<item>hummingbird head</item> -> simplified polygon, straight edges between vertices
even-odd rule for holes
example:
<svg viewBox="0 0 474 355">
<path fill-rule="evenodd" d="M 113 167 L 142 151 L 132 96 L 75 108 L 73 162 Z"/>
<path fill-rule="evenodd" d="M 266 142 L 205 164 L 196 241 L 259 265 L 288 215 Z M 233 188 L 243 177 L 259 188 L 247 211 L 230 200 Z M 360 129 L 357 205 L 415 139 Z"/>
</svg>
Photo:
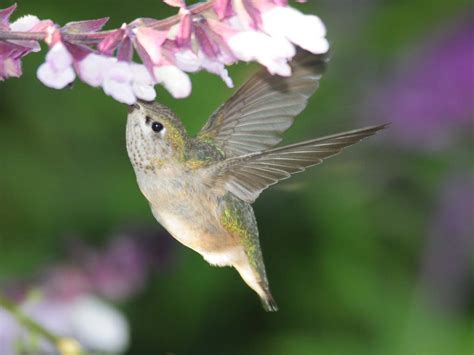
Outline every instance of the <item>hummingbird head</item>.
<svg viewBox="0 0 474 355">
<path fill-rule="evenodd" d="M 167 107 L 155 102 L 150 102 L 138 101 L 136 104 L 129 106 L 126 132 L 127 150 L 131 161 L 135 169 L 142 170 L 152 169 L 167 162 L 184 159 L 187 139 L 187 134 L 181 122 L 173 112 Z"/>
</svg>

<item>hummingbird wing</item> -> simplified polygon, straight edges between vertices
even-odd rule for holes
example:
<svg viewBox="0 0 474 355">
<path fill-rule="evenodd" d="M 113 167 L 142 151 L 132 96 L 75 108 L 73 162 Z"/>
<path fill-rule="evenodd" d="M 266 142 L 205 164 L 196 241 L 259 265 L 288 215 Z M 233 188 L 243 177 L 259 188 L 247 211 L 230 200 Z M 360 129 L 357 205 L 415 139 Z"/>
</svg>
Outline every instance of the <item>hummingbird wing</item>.
<svg viewBox="0 0 474 355">
<path fill-rule="evenodd" d="M 325 69 L 328 57 L 323 55 L 316 56 L 308 52 L 300 51 L 291 63 L 292 73 L 291 77 L 283 77 L 272 75 L 263 69 L 252 77 L 225 103 L 214 112 L 206 124 L 198 134 L 198 138 L 213 140 L 225 153 L 227 157 L 238 156 L 252 152 L 262 151 L 280 143 L 282 139 L 281 134 L 291 126 L 295 118 L 305 107 L 309 98 L 315 91 L 319 85 L 319 81 Z"/>
<path fill-rule="evenodd" d="M 214 186 L 221 187 L 247 202 L 252 204 L 263 190 L 281 180 L 289 178 L 293 174 L 303 171 L 307 168 L 321 163 L 326 159 L 337 154 L 346 147 L 352 145 L 386 127 L 388 125 L 379 125 L 328 136 L 299 143 L 276 148 L 261 152 L 252 153 L 238 157 L 230 158 L 219 163 L 214 167 Z"/>
</svg>

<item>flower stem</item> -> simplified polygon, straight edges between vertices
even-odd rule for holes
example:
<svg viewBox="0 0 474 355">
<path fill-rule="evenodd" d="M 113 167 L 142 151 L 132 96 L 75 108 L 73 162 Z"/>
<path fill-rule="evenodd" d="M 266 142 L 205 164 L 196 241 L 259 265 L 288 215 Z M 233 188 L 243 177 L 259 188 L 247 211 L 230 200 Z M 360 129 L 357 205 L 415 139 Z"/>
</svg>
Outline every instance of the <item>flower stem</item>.
<svg viewBox="0 0 474 355">
<path fill-rule="evenodd" d="M 55 335 L 38 323 L 30 318 L 26 315 L 12 302 L 0 293 L 0 307 L 6 310 L 24 327 L 30 332 L 40 336 L 52 344 L 56 346 L 61 353 L 65 353 L 63 349 L 71 349 L 71 344 L 75 346 L 77 350 L 74 354 L 80 354 L 80 347 L 77 342 L 72 339 L 62 337 Z"/>
<path fill-rule="evenodd" d="M 63 32 L 62 35 L 66 39 L 71 42 L 82 43 L 94 43 L 99 42 L 115 30 L 109 30 L 105 31 L 88 33 L 73 33 Z M 37 41 L 44 40 L 47 36 L 47 32 L 32 32 L 10 31 L 0 31 L 0 40 L 33 40 Z M 180 22 L 181 16 L 178 14 L 156 22 L 151 27 L 158 30 L 164 30 Z M 214 0 L 210 0 L 205 2 L 196 4 L 190 7 L 189 9 L 193 15 L 196 15 L 212 8 Z"/>
</svg>

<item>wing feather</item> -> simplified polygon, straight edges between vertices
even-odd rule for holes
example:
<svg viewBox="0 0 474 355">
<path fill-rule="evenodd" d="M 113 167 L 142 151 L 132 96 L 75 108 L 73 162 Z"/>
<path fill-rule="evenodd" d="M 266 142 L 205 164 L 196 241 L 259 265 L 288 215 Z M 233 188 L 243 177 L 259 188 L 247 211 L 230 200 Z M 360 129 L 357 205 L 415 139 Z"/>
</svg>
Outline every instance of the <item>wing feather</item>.
<svg viewBox="0 0 474 355">
<path fill-rule="evenodd" d="M 388 125 L 379 125 L 342 133 L 295 144 L 272 149 L 262 152 L 252 153 L 238 157 L 230 158 L 219 163 L 214 169 L 213 179 L 216 186 L 223 186 L 227 190 L 246 202 L 253 203 L 263 190 L 281 180 L 289 178 L 293 174 L 303 171 L 307 168 L 321 163 L 326 159 L 337 154 L 346 147 L 352 145 L 386 127 Z"/>
<path fill-rule="evenodd" d="M 281 134 L 291 126 L 295 118 L 305 107 L 309 98 L 318 87 L 320 78 L 325 69 L 328 60 L 328 56 L 317 56 L 301 51 L 295 58 L 291 64 L 293 72 L 291 77 L 282 77 L 270 75 L 266 70 L 262 70 L 250 79 L 223 105 L 212 115 L 207 123 L 198 134 L 198 139 L 212 139 L 224 151 L 227 157 L 237 156 L 270 148 L 281 142 Z"/>
</svg>

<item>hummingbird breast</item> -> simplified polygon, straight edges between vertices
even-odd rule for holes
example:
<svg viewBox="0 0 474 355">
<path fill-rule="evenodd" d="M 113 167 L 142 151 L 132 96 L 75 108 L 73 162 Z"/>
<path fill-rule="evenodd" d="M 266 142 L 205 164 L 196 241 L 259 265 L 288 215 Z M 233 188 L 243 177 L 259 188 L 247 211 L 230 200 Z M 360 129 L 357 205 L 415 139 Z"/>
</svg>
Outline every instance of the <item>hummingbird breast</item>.
<svg viewBox="0 0 474 355">
<path fill-rule="evenodd" d="M 202 182 L 198 172 L 194 171 L 187 171 L 177 166 L 169 165 L 160 169 L 157 174 L 143 174 L 138 177 L 138 182 L 141 190 L 150 203 L 153 215 L 162 226 L 178 241 L 201 254 L 210 263 L 216 265 L 231 265 L 234 261 L 242 256 L 243 250 L 238 240 L 221 225 L 220 218 L 222 197 L 209 190 Z"/>
</svg>

